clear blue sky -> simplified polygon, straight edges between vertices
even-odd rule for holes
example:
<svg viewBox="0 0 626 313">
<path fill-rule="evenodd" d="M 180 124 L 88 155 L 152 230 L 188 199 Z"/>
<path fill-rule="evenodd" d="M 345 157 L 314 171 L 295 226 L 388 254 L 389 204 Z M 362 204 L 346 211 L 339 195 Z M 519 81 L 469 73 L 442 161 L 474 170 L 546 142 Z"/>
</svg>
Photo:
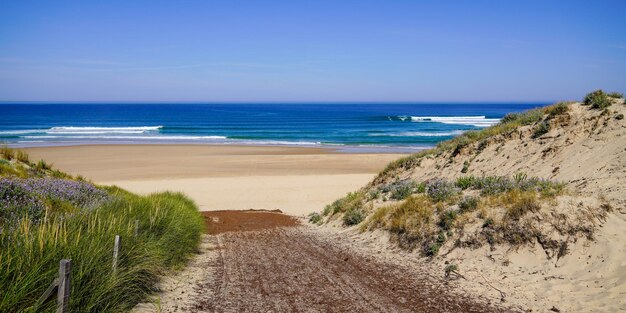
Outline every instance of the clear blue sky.
<svg viewBox="0 0 626 313">
<path fill-rule="evenodd" d="M 0 101 L 174 101 L 197 102 L 242 101 L 246 102 L 289 101 L 546 101 L 581 98 L 587 91 L 597 88 L 626 92 L 626 1 L 240 1 L 18 1 L 0 0 Z"/>
</svg>

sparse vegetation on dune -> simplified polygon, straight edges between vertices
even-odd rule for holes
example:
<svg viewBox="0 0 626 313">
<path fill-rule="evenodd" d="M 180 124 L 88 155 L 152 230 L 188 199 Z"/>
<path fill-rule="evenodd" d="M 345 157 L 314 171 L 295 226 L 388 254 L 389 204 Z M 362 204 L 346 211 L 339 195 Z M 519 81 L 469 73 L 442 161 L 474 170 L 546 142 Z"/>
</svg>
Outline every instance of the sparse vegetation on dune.
<svg viewBox="0 0 626 313">
<path fill-rule="evenodd" d="M 559 197 L 566 195 L 566 189 L 564 184 L 519 173 L 511 177 L 490 176 L 486 177 L 463 176 L 452 182 L 441 179 L 426 182 L 426 192 L 414 192 L 404 199 L 393 203 L 376 207 L 372 205 L 368 206 L 363 198 L 359 206 L 353 201 L 358 198 L 351 194 L 351 201 L 337 201 L 335 205 L 343 203 L 350 208 L 336 208 L 335 212 L 345 212 L 342 223 L 347 226 L 360 224 L 361 231 L 379 229 L 387 230 L 400 246 L 407 249 L 418 249 L 425 256 L 435 256 L 445 247 L 449 250 L 459 247 L 468 247 L 475 248 L 485 245 L 494 246 L 499 244 L 520 245 L 531 245 L 538 241 L 549 257 L 555 257 L 579 237 L 592 238 L 597 221 L 604 219 L 608 210 L 594 211 L 583 207 L 577 208 L 573 218 L 567 218 L 559 204 Z M 334 215 L 329 212 L 330 220 Z"/>
<path fill-rule="evenodd" d="M 35 303 L 57 275 L 59 260 L 72 259 L 70 312 L 112 312 L 127 311 L 153 291 L 159 275 L 170 269 L 180 266 L 197 247 L 204 224 L 193 202 L 179 193 L 162 193 L 145 196 L 137 196 L 115 187 L 99 187 L 54 170 L 43 161 L 38 165 L 24 162 L 27 158 L 7 148 L 3 148 L 0 163 L 0 234 L 0 302 L 0 312 L 50 312 L 55 310 L 55 302 L 51 301 L 40 306 Z M 112 269 L 113 241 L 116 234 L 122 237 L 121 254 L 116 273 Z M 139 231 L 135 237 L 135 220 L 139 221 Z"/>
<path fill-rule="evenodd" d="M 53 168 L 51 164 L 46 163 L 45 161 L 41 160 L 36 163 L 31 162 L 27 153 L 23 151 L 10 148 L 5 145 L 0 148 L 0 176 L 23 177 L 21 178 L 43 177 L 50 176 L 60 178 L 72 178 L 70 175 Z"/>
<path fill-rule="evenodd" d="M 524 173 L 512 173 L 507 176 L 479 176 L 471 175 L 438 177 L 435 170 L 426 176 L 418 174 L 424 162 L 437 169 L 449 167 L 455 169 L 463 164 L 460 174 L 471 174 L 472 160 L 494 142 L 502 145 L 511 138 L 524 138 L 524 142 L 533 142 L 540 147 L 548 137 L 544 136 L 552 131 L 558 136 L 560 125 L 570 125 L 572 121 L 572 105 L 576 102 L 560 102 L 546 107 L 506 115 L 499 124 L 477 131 L 469 131 L 453 139 L 439 143 L 436 147 L 397 160 L 389 164 L 369 185 L 358 191 L 336 201 L 325 209 L 321 223 L 336 220 L 335 215 L 343 214 L 344 224 L 348 226 L 358 224 L 361 231 L 379 229 L 388 231 L 400 246 L 409 249 L 418 249 L 424 256 L 431 256 L 460 247 L 476 248 L 485 245 L 494 246 L 504 244 L 515 246 L 540 244 L 549 258 L 560 257 L 567 252 L 567 246 L 581 237 L 591 239 L 598 225 L 606 216 L 611 206 L 601 205 L 602 200 L 571 200 L 577 197 L 566 192 L 566 184 L 538 177 L 530 177 Z M 584 104 L 589 108 L 582 111 L 580 106 L 575 109 L 575 114 L 605 109 L 623 95 L 615 93 L 606 94 L 600 90 L 586 95 Z M 606 113 L 590 113 L 591 128 Z M 364 214 L 363 222 L 349 217 L 344 212 Z M 422 181 L 413 179 L 421 175 Z M 620 119 L 617 111 L 614 119 Z M 550 149 L 545 149 L 541 153 L 548 153 Z M 551 173 L 559 171 L 557 166 Z"/>
<path fill-rule="evenodd" d="M 440 156 L 446 153 L 453 157 L 459 153 L 462 149 L 471 145 L 475 145 L 475 149 L 479 151 L 485 148 L 488 144 L 488 140 L 499 135 L 509 135 L 524 126 L 533 126 L 533 137 L 537 138 L 549 132 L 552 126 L 552 121 L 568 114 L 571 105 L 577 102 L 572 101 L 565 101 L 519 113 L 510 113 L 503 117 L 499 123 L 493 126 L 478 130 L 468 131 L 452 139 L 440 143 L 434 148 L 422 151 L 399 159 L 390 163 L 374 180 L 371 184 L 377 184 L 393 176 L 395 172 L 412 169 L 420 166 L 423 158 L 431 158 Z M 619 93 L 611 93 L 607 95 L 602 90 L 598 90 L 587 95 L 582 103 L 593 109 L 605 109 L 612 104 L 618 101 L 617 98 L 623 98 L 623 95 Z"/>
<path fill-rule="evenodd" d="M 596 90 L 586 95 L 583 101 L 583 104 L 589 106 L 594 109 L 602 110 L 607 108 L 614 103 L 616 99 L 624 98 L 623 94 L 616 92 L 606 93 L 602 90 Z"/>
<path fill-rule="evenodd" d="M 491 228 L 505 225 L 509 228 L 529 213 L 537 213 L 564 192 L 563 184 L 535 178 L 529 178 L 520 174 L 517 178 L 497 177 L 475 177 L 471 176 L 461 177 L 454 183 L 439 179 L 426 184 L 429 192 L 410 196 L 406 201 L 377 208 L 364 223 L 361 229 L 371 229 L 380 228 L 392 232 L 400 245 L 406 248 L 420 248 L 424 255 L 432 256 L 437 254 L 442 246 L 452 238 L 459 240 L 457 244 L 464 244 L 460 236 L 466 232 L 464 228 L 465 224 L 477 223 Z M 530 240 L 518 240 L 516 236 L 497 236 L 486 230 L 479 228 L 471 245 L 493 244 L 507 242 L 514 244 L 530 243 Z M 497 211 L 506 212 L 496 216 L 492 213 Z"/>
</svg>

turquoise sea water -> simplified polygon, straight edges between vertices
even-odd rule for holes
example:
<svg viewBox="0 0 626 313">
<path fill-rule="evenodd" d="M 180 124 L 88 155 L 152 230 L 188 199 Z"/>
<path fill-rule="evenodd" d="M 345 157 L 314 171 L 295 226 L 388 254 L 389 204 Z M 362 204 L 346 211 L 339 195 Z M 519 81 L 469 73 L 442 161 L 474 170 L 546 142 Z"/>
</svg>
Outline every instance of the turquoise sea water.
<svg viewBox="0 0 626 313">
<path fill-rule="evenodd" d="M 496 103 L 444 104 L 395 104 L 385 103 L 349 104 L 342 103 L 312 104 L 78 104 L 6 104 L 0 104 L 0 141 L 13 146 L 38 146 L 117 143 L 167 143 L 282 145 L 313 146 L 330 146 L 348 150 L 403 150 L 410 151 L 432 146 L 442 140 L 449 139 L 467 130 L 483 128 L 497 123 L 506 113 L 517 112 L 544 105 L 539 103 L 525 104 Z"/>
</svg>

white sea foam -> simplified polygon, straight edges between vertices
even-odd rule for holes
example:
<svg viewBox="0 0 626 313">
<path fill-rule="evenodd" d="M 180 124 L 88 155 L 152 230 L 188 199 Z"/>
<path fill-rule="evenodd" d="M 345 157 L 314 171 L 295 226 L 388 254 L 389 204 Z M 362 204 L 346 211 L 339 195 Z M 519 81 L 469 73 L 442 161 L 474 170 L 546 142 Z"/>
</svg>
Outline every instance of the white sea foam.
<svg viewBox="0 0 626 313">
<path fill-rule="evenodd" d="M 164 126 L 139 126 L 137 127 L 54 127 L 46 131 L 46 133 L 53 134 L 119 134 L 138 134 L 157 131 Z"/>
<path fill-rule="evenodd" d="M 33 130 L 14 130 L 4 131 L 0 131 L 0 135 L 17 135 L 26 134 L 41 133 L 45 133 L 46 131 L 45 129 L 35 130 L 37 129 Z"/>
<path fill-rule="evenodd" d="M 0 131 L 0 135 L 18 135 L 44 133 L 47 134 L 70 135 L 85 135 L 89 134 L 93 135 L 98 134 L 141 134 L 151 132 L 155 132 L 164 127 L 162 126 L 149 126 L 127 127 L 78 127 L 68 126 L 66 127 L 54 127 L 47 129 L 14 130 L 4 131 Z"/>
<path fill-rule="evenodd" d="M 46 135 L 34 135 L 30 136 L 22 136 L 23 139 L 30 139 L 27 141 L 19 141 L 23 143 L 30 142 L 43 142 L 42 139 L 49 140 L 53 140 L 56 142 L 70 142 L 78 140 L 88 141 L 93 140 L 104 141 L 108 140 L 114 142 L 127 140 L 141 142 L 151 142 L 167 141 L 171 142 L 176 141 L 180 142 L 191 141 L 201 141 L 222 144 L 239 144 L 262 145 L 278 145 L 301 146 L 308 146 L 321 145 L 321 142 L 297 141 L 265 140 L 231 139 L 225 136 L 117 136 L 113 135 L 103 136 L 68 136 Z"/>
<path fill-rule="evenodd" d="M 224 136 L 157 136 L 117 136 L 113 135 L 95 136 L 86 135 L 70 136 L 46 135 L 31 135 L 29 136 L 23 136 L 20 138 L 29 139 L 111 139 L 116 140 L 120 139 L 133 140 L 205 140 L 209 139 L 214 140 L 223 140 L 228 138 Z"/>
<path fill-rule="evenodd" d="M 416 132 L 418 131 L 413 132 L 409 131 L 409 132 L 384 133 L 377 133 L 369 134 L 369 136 L 377 136 L 400 137 L 437 137 L 454 136 L 462 134 L 465 131 L 459 130 L 444 132 Z"/>
<path fill-rule="evenodd" d="M 498 123 L 501 119 L 493 118 L 487 118 L 484 116 L 454 116 L 450 117 L 434 116 L 411 116 L 411 121 L 416 122 L 436 122 L 446 124 L 465 125 L 469 125 L 479 127 L 486 127 L 494 125 Z"/>
</svg>

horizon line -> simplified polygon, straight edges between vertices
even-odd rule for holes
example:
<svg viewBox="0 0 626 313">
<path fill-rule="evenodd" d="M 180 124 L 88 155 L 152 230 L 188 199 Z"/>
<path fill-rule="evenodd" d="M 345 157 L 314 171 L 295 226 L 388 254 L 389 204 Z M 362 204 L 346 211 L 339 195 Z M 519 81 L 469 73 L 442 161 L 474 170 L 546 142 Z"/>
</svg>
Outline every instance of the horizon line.
<svg viewBox="0 0 626 313">
<path fill-rule="evenodd" d="M 214 104 L 300 104 L 547 104 L 560 102 L 555 100 L 521 101 L 482 101 L 478 100 L 466 101 L 55 101 L 6 101 L 0 100 L 0 104 L 89 104 L 152 104 Z M 563 101 L 570 101 L 568 100 L 560 100 Z"/>
</svg>

